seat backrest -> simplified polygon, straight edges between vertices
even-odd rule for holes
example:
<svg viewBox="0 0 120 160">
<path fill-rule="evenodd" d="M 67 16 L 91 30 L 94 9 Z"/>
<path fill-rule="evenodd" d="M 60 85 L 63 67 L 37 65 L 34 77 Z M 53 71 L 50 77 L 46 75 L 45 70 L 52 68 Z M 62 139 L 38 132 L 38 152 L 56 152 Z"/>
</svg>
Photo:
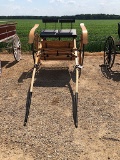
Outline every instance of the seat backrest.
<svg viewBox="0 0 120 160">
<path fill-rule="evenodd" d="M 72 28 L 72 23 L 75 23 L 75 19 L 59 19 L 59 23 L 61 23 L 61 30 L 62 28 L 62 23 L 70 23 L 71 25 L 71 30 Z"/>
<path fill-rule="evenodd" d="M 120 21 L 118 24 L 118 35 L 120 39 Z"/>
<path fill-rule="evenodd" d="M 56 28 L 56 23 L 58 23 L 58 18 L 53 18 L 49 17 L 51 18 L 48 17 L 47 18 L 43 18 L 42 21 L 44 24 L 45 22 L 45 30 L 46 28 L 46 24 L 49 23 L 55 23 L 55 30 Z"/>
</svg>

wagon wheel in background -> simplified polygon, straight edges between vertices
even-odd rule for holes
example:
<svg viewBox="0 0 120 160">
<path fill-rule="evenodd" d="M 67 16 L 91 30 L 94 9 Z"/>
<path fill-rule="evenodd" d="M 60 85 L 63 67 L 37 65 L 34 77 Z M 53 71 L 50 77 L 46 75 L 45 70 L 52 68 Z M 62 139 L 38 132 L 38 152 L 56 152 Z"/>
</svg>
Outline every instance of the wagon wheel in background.
<svg viewBox="0 0 120 160">
<path fill-rule="evenodd" d="M 106 40 L 104 48 L 104 65 L 106 65 L 108 69 L 112 68 L 112 67 L 114 63 L 116 51 L 115 47 L 115 43 L 113 37 L 111 36 L 109 36 Z"/>
<path fill-rule="evenodd" d="M 16 34 L 15 37 L 13 39 L 13 45 L 12 46 L 13 50 L 13 54 L 16 61 L 20 61 L 21 57 L 21 43 L 19 38 Z"/>
</svg>

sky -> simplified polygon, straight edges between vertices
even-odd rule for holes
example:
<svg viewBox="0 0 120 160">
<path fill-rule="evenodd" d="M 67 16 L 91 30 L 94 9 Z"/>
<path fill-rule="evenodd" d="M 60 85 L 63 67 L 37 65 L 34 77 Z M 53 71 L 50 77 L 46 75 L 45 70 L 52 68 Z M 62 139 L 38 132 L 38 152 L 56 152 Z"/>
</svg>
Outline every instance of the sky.
<svg viewBox="0 0 120 160">
<path fill-rule="evenodd" d="M 70 15 L 89 14 L 111 14 L 120 15 L 120 0 L 0 0 L 0 16 L 42 16 L 59 16 Z"/>
</svg>

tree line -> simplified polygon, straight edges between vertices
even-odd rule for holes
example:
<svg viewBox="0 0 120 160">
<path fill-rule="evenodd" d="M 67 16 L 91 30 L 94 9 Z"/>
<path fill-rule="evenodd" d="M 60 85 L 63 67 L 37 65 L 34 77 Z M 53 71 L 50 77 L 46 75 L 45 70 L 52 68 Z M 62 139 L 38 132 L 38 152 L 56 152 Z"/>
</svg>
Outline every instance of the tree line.
<svg viewBox="0 0 120 160">
<path fill-rule="evenodd" d="M 66 16 L 68 15 L 62 16 L 22 16 L 24 15 L 20 16 L 0 16 L 0 19 L 41 19 L 49 17 L 50 18 L 60 18 L 69 19 L 84 20 L 93 20 L 108 19 L 120 19 L 120 15 L 108 14 L 78 14 L 80 15 L 76 15 Z"/>
</svg>

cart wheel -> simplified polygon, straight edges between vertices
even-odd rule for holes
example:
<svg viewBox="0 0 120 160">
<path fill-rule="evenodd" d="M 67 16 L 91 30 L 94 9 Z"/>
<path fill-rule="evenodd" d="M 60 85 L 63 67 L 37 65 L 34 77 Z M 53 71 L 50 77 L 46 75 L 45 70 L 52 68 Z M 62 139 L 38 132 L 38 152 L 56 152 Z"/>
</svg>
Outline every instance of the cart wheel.
<svg viewBox="0 0 120 160">
<path fill-rule="evenodd" d="M 21 43 L 19 37 L 16 35 L 13 40 L 13 54 L 16 61 L 20 61 L 21 57 Z"/>
<path fill-rule="evenodd" d="M 115 46 L 113 37 L 109 36 L 106 41 L 105 43 L 104 50 L 104 65 L 106 65 L 108 69 L 112 68 L 112 67 L 114 63 L 116 50 L 115 51 Z"/>
</svg>

